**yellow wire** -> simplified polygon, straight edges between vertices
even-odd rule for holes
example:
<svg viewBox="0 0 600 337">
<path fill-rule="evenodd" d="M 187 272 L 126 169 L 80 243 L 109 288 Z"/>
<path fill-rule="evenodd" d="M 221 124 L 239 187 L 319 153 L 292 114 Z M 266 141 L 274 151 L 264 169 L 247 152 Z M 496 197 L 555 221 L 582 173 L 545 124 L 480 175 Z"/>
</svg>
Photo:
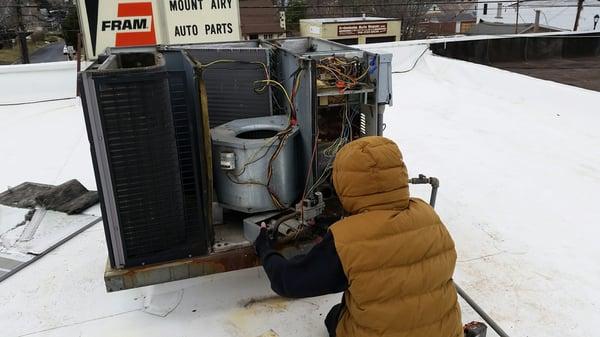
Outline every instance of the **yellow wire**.
<svg viewBox="0 0 600 337">
<path fill-rule="evenodd" d="M 264 63 L 256 61 L 252 61 L 246 62 L 237 60 L 225 59 L 219 59 L 205 64 L 195 61 L 194 61 L 199 68 L 207 68 L 215 64 L 224 63 L 242 63 L 258 64 L 262 66 L 265 72 L 266 76 L 266 80 L 260 80 L 254 81 L 255 85 L 257 83 L 265 84 L 261 88 L 257 88 L 256 91 L 260 93 L 264 92 L 264 91 L 268 85 L 274 85 L 283 91 L 290 106 L 290 120 L 291 118 L 291 112 L 295 111 L 293 103 L 287 91 L 282 84 L 274 80 L 270 79 L 270 75 L 267 67 Z M 300 81 L 298 76 L 296 84 L 296 91 L 299 86 Z"/>
<path fill-rule="evenodd" d="M 282 84 L 274 80 L 268 79 L 264 80 L 260 80 L 254 81 L 254 83 L 258 83 L 265 84 L 261 87 L 256 89 L 256 91 L 261 93 L 265 90 L 268 85 L 274 85 L 280 89 L 285 95 L 288 102 L 291 110 L 290 113 L 290 119 L 291 117 L 291 112 L 295 110 L 294 109 L 293 103 L 287 91 L 283 86 Z"/>
<path fill-rule="evenodd" d="M 293 92 L 297 94 L 300 83 L 301 75 L 304 70 L 305 69 L 300 69 L 300 70 L 297 75 L 296 82 L 295 87 L 294 85 L 294 90 Z"/>
<path fill-rule="evenodd" d="M 272 161 L 277 157 L 291 130 L 290 125 L 287 129 L 281 131 L 268 142 L 264 144 L 254 153 L 250 160 L 244 164 L 240 176 L 244 172 L 247 166 L 252 163 L 257 154 L 268 144 L 265 154 L 269 151 L 272 144 L 279 138 L 280 142 L 269 162 L 268 177 L 268 182 L 266 185 L 253 182 L 241 182 L 236 179 L 235 180 L 227 173 L 227 177 L 233 182 L 237 184 L 255 184 L 262 185 L 266 187 L 274 204 L 279 208 L 284 208 L 284 206 L 279 199 L 269 187 L 269 183 L 271 179 L 272 171 Z M 286 89 L 278 82 L 270 79 L 270 75 L 267 67 L 264 63 L 256 61 L 247 62 L 235 60 L 221 59 L 204 64 L 194 60 L 188 52 L 188 56 L 192 59 L 196 66 L 201 69 L 210 67 L 215 64 L 224 63 L 238 63 L 261 64 L 265 72 L 266 78 L 265 80 L 254 81 L 254 83 L 263 83 L 264 87 L 256 89 L 257 92 L 262 93 L 268 85 L 275 85 L 284 92 L 290 106 L 291 111 L 294 111 L 294 107 L 291 99 Z M 291 120 L 291 112 L 289 117 Z M 282 134 L 284 138 L 280 138 Z"/>
<path fill-rule="evenodd" d="M 267 66 L 263 62 L 255 61 L 244 61 L 225 59 L 219 59 L 214 61 L 213 61 L 206 64 L 203 64 L 197 61 L 193 61 L 197 64 L 198 67 L 203 68 L 207 68 L 215 64 L 224 63 L 238 63 L 242 64 L 246 63 L 251 64 L 258 64 L 262 66 L 265 72 L 267 79 L 269 79 L 270 75 Z"/>
</svg>

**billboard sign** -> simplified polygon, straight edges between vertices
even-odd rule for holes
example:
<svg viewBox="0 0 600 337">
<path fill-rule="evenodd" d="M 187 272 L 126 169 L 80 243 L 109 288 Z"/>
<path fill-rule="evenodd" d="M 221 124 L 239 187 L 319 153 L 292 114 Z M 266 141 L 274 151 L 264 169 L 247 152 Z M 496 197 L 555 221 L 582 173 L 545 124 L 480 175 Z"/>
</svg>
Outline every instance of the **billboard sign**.
<svg viewBox="0 0 600 337">
<path fill-rule="evenodd" d="M 239 11 L 239 0 L 79 0 L 78 7 L 82 30 L 84 35 L 86 55 L 92 59 L 109 47 L 140 46 L 162 44 L 176 44 L 210 42 L 235 41 L 241 39 Z"/>
<path fill-rule="evenodd" d="M 338 32 L 338 36 L 349 36 L 366 35 L 383 34 L 387 33 L 387 23 L 372 23 L 364 24 L 363 23 L 359 24 L 339 25 L 337 28 Z"/>
</svg>

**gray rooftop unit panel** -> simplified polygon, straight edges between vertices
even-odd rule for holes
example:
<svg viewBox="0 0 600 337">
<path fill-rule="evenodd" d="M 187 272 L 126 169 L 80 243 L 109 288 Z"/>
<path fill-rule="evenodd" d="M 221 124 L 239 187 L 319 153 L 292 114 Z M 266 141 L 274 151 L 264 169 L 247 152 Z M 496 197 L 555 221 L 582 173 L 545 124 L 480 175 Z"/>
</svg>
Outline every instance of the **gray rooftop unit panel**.
<svg viewBox="0 0 600 337">
<path fill-rule="evenodd" d="M 210 126 L 212 128 L 237 119 L 260 117 L 272 115 L 271 94 L 271 87 L 267 88 L 262 94 L 254 91 L 257 79 L 266 79 L 265 71 L 261 63 L 269 69 L 270 62 L 267 48 L 216 48 L 212 46 L 199 46 L 189 45 L 184 48 L 194 60 L 203 64 L 214 63 L 206 68 L 203 73 L 207 91 Z M 229 60 L 235 60 L 240 62 L 225 62 Z"/>
</svg>

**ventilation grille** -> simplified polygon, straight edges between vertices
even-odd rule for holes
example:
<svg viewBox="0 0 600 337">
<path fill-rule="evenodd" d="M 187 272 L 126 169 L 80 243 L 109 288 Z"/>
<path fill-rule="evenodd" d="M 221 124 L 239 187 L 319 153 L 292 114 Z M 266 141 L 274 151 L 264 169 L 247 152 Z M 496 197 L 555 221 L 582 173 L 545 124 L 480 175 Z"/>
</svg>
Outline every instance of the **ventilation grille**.
<svg viewBox="0 0 600 337">
<path fill-rule="evenodd" d="M 201 203 L 201 198 L 199 189 L 201 186 L 199 175 L 202 172 L 194 161 L 194 157 L 199 150 L 194 146 L 193 141 L 198 141 L 199 137 L 192 127 L 196 122 L 194 113 L 189 111 L 189 107 L 193 105 L 187 100 L 190 96 L 196 98 L 196 96 L 186 94 L 187 89 L 185 79 L 185 73 L 172 73 L 169 79 L 171 107 L 177 148 L 178 153 L 183 197 L 185 222 L 185 228 L 188 238 L 193 238 L 202 237 L 205 231 L 202 225 L 203 216 L 199 207 Z"/>
<path fill-rule="evenodd" d="M 169 89 L 166 74 L 162 76 L 145 77 L 138 75 L 135 81 L 122 82 L 106 81 L 98 86 L 98 101 L 111 173 L 117 211 L 126 259 L 131 260 L 143 259 L 155 253 L 170 249 L 186 240 L 184 206 L 172 115 L 169 108 Z"/>
<path fill-rule="evenodd" d="M 239 60 L 247 63 L 216 63 L 206 68 L 203 72 L 203 77 L 205 81 L 208 100 L 209 119 L 211 128 L 238 119 L 260 117 L 272 115 L 271 102 L 271 87 L 267 88 L 264 92 L 259 94 L 254 91 L 255 81 L 266 79 L 265 69 L 259 64 L 247 62 L 260 62 L 268 66 L 268 55 L 266 49 L 256 48 L 246 49 L 189 49 L 190 53 L 195 60 L 203 64 L 219 60 Z"/>
<path fill-rule="evenodd" d="M 360 113 L 360 133 L 361 137 L 367 135 L 367 124 L 366 117 L 365 113 Z"/>
</svg>

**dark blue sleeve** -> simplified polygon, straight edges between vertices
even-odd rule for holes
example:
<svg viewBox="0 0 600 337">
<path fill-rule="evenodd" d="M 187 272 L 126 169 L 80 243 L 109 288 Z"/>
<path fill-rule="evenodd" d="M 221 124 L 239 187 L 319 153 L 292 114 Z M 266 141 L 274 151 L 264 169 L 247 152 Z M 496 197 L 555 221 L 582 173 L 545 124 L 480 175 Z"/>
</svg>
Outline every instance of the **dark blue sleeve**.
<svg viewBox="0 0 600 337">
<path fill-rule="evenodd" d="M 257 250 L 264 269 L 271 283 L 271 288 L 280 296 L 291 298 L 300 298 L 316 296 L 344 291 L 348 286 L 348 282 L 343 270 L 341 262 L 337 253 L 331 232 L 327 232 L 322 241 L 317 244 L 305 255 L 297 256 L 288 260 L 267 245 L 258 245 Z"/>
</svg>

